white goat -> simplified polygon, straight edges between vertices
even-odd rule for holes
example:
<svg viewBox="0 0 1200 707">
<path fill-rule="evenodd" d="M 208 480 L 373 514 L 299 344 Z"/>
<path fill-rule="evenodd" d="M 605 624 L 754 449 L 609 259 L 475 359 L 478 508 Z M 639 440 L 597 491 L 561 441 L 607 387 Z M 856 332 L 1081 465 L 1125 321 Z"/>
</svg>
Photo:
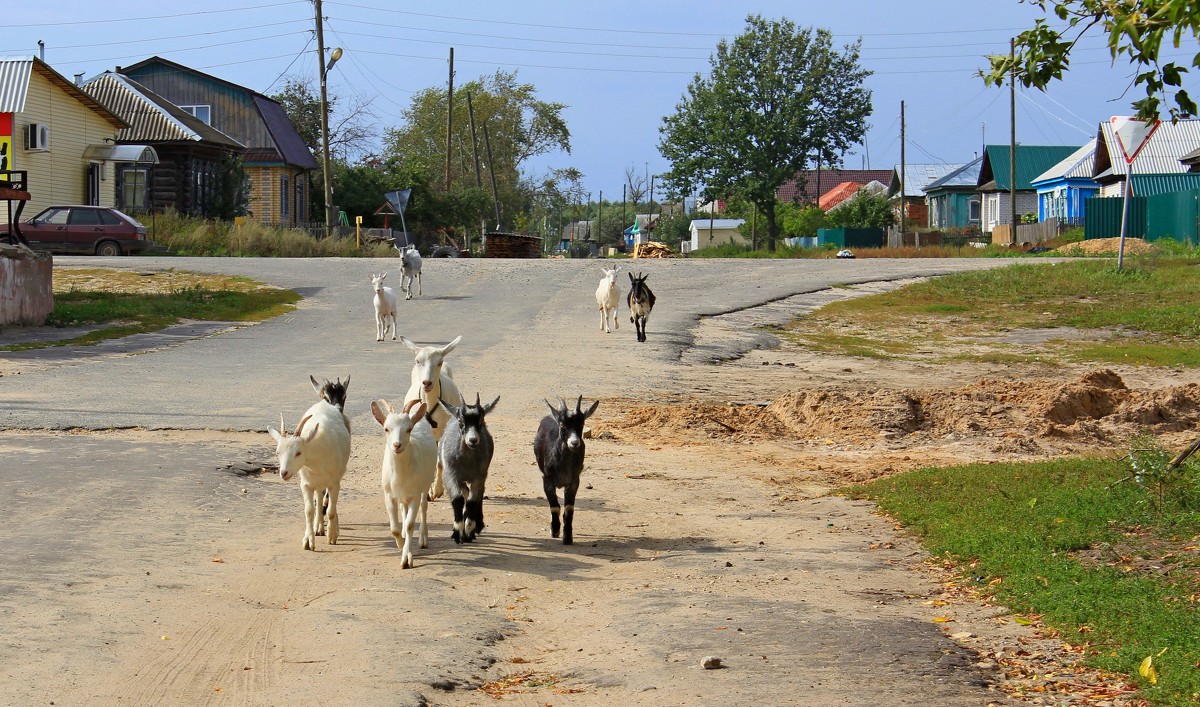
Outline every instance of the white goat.
<svg viewBox="0 0 1200 707">
<path fill-rule="evenodd" d="M 294 432 L 290 434 L 285 431 L 281 413 L 280 430 L 268 428 L 276 442 L 280 476 L 286 482 L 298 473 L 305 510 L 305 527 L 303 546 L 305 550 L 315 550 L 316 536 L 324 524 L 321 511 L 322 498 L 328 490 L 327 539 L 329 545 L 337 544 L 339 532 L 337 503 L 341 480 L 345 476 L 351 448 L 351 437 L 342 412 L 336 407 L 323 400 L 316 403 L 308 409 Z"/>
<path fill-rule="evenodd" d="M 428 548 L 427 493 L 437 472 L 438 447 L 431 428 L 425 418 L 426 406 L 419 402 L 408 403 L 404 412 L 396 412 L 387 400 L 372 401 L 371 411 L 384 430 L 384 445 L 382 465 L 382 483 L 385 507 L 389 516 L 390 530 L 401 553 L 402 569 L 413 568 L 412 542 L 418 510 L 420 515 L 419 548 Z"/>
<path fill-rule="evenodd" d="M 417 285 L 418 295 L 423 294 L 421 283 L 422 259 L 416 246 L 408 245 L 403 248 L 393 245 L 401 257 L 401 273 L 400 290 L 406 292 L 405 300 L 409 300 L 414 297 L 412 292 L 414 277 Z"/>
<path fill-rule="evenodd" d="M 595 294 L 599 310 L 602 315 L 602 330 L 610 334 L 609 321 L 611 317 L 612 328 L 620 328 L 617 315 L 620 301 L 620 293 L 616 278 L 619 268 L 603 269 L 604 275 L 600 282 Z"/>
<path fill-rule="evenodd" d="M 396 295 L 392 288 L 383 286 L 383 282 L 388 273 L 384 272 L 377 275 L 372 273 L 370 277 L 375 294 L 373 300 L 377 331 L 377 341 L 383 341 L 389 328 L 392 334 L 392 340 L 396 340 L 397 336 L 396 331 L 397 313 L 398 309 Z"/>
<path fill-rule="evenodd" d="M 451 415 L 441 402 L 449 403 L 457 407 L 463 404 L 462 396 L 453 379 L 451 369 L 444 364 L 444 358 L 460 343 L 462 336 L 457 337 L 443 347 L 419 346 L 402 336 L 400 341 L 416 355 L 411 373 L 411 384 L 405 396 L 405 404 L 415 400 L 424 403 L 427 409 L 426 414 L 436 440 L 440 441 Z M 441 460 L 439 458 L 437 473 L 429 493 L 429 499 L 437 499 L 443 494 L 444 489 Z"/>
</svg>

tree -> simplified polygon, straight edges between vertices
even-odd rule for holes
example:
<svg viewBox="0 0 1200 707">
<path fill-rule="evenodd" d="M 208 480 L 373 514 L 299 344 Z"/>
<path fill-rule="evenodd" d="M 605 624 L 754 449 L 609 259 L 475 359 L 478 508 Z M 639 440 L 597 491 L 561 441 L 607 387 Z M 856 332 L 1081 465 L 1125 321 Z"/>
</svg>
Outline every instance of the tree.
<svg viewBox="0 0 1200 707">
<path fill-rule="evenodd" d="M 802 169 L 810 157 L 833 164 L 850 146 L 863 140 L 871 110 L 871 94 L 863 82 L 870 73 L 858 64 L 861 41 L 838 50 L 833 47 L 832 34 L 826 29 L 800 29 L 786 19 L 775 21 L 750 14 L 745 31 L 731 43 L 719 42 L 707 77 L 696 74 L 673 115 L 664 118 L 659 148 L 672 167 L 664 177 L 672 193 L 689 194 L 702 186 L 707 200 L 738 192 L 757 205 L 768 230 L 768 248 L 773 250 L 779 227 L 774 216 L 776 189 Z"/>
<path fill-rule="evenodd" d="M 777 206 L 777 213 L 783 232 L 792 236 L 803 237 L 811 237 L 817 234 L 818 229 L 825 227 L 827 223 L 827 217 L 824 211 L 815 206 L 786 203 Z"/>
<path fill-rule="evenodd" d="M 1044 90 L 1054 80 L 1060 80 L 1069 66 L 1070 54 L 1082 37 L 1096 27 L 1107 35 L 1107 44 L 1114 61 L 1125 55 L 1138 71 L 1133 84 L 1144 86 L 1145 97 L 1132 102 L 1138 117 L 1144 120 L 1157 120 L 1165 106 L 1172 121 L 1197 114 L 1197 105 L 1183 87 L 1182 80 L 1189 66 L 1161 61 L 1160 54 L 1164 41 L 1178 50 L 1187 38 L 1193 45 L 1200 36 L 1200 17 L 1194 0 L 1019 0 L 1044 10 L 1050 9 L 1059 20 L 1068 22 L 1064 31 L 1050 27 L 1043 18 L 1016 37 L 1013 55 L 988 56 L 990 69 L 980 72 L 987 85 L 1003 85 L 1015 72 L 1015 80 L 1024 86 Z M 1199 52 L 1194 55 L 1189 65 L 1200 68 Z"/>
<path fill-rule="evenodd" d="M 202 210 L 206 217 L 228 221 L 248 213 L 249 201 L 249 188 L 247 178 L 244 172 L 241 157 L 229 154 L 216 164 L 212 174 L 211 189 L 208 193 Z"/>
<path fill-rule="evenodd" d="M 894 214 L 887 196 L 881 193 L 873 194 L 861 189 L 857 194 L 831 210 L 825 215 L 827 223 L 832 226 L 850 228 L 886 228 L 893 224 Z"/>
<path fill-rule="evenodd" d="M 562 114 L 565 104 L 539 100 L 534 85 L 519 83 L 516 73 L 501 70 L 489 77 L 468 82 L 454 91 L 452 148 L 451 157 L 452 182 L 476 183 L 475 163 L 466 95 L 470 94 L 474 110 L 475 136 L 481 170 L 479 180 L 490 193 L 490 170 L 495 176 L 503 214 L 515 215 L 528 200 L 532 183 L 523 180 L 522 168 L 529 159 L 556 150 L 570 151 L 570 134 Z M 404 113 L 405 125 L 385 131 L 384 157 L 399 160 L 441 181 L 446 159 L 447 90 L 442 87 L 431 87 L 417 93 Z M 488 160 L 483 130 L 486 124 L 493 159 Z"/>
</svg>

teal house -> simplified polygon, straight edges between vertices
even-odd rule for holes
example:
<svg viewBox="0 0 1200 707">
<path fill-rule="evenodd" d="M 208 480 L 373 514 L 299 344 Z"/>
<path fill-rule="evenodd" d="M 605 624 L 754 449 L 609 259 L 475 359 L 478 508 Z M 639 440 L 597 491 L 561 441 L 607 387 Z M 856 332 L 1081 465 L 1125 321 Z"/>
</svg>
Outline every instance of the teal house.
<svg viewBox="0 0 1200 707">
<path fill-rule="evenodd" d="M 981 208 L 980 195 L 977 190 L 977 182 L 983 159 L 979 157 L 925 186 L 924 191 L 928 211 L 929 227 L 936 230 L 960 230 L 979 227 Z"/>
</svg>

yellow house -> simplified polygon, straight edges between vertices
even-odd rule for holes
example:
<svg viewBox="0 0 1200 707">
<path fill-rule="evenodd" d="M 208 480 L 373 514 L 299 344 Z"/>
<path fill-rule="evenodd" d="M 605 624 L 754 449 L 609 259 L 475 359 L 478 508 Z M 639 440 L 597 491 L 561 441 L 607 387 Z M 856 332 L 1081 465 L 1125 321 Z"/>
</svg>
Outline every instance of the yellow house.
<svg viewBox="0 0 1200 707">
<path fill-rule="evenodd" d="M 114 172 L 109 153 L 119 129 L 128 127 L 127 123 L 38 58 L 24 57 L 0 57 L 0 171 L 14 170 L 27 172 L 30 197 L 20 217 L 29 218 L 49 205 L 78 204 L 113 206 L 115 201 Z M 7 224 L 9 218 L 7 201 L 0 201 L 0 222 Z"/>
</svg>

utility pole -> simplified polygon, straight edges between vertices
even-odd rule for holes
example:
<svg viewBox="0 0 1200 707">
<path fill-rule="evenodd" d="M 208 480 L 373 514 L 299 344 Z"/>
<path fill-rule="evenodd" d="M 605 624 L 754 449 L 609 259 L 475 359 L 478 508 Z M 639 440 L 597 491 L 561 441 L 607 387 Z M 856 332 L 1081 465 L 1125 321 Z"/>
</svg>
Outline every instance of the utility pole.
<svg viewBox="0 0 1200 707">
<path fill-rule="evenodd" d="M 449 53 L 448 103 L 447 114 L 446 147 L 445 176 L 445 186 L 447 194 L 451 189 L 451 154 L 453 114 L 454 72 L 454 48 L 450 46 Z"/>
<path fill-rule="evenodd" d="M 482 127 L 485 140 L 485 145 L 489 168 L 489 174 L 491 183 L 496 221 L 496 225 L 495 229 L 498 233 L 501 229 L 500 208 L 493 164 L 492 149 L 491 151 L 489 133 L 486 120 Z"/>
<path fill-rule="evenodd" d="M 473 108 L 472 97 L 469 91 L 467 97 L 469 123 L 471 135 L 475 174 L 476 185 L 478 189 L 482 190 L 482 181 Z M 484 214 L 481 209 L 480 218 L 481 240 L 486 232 L 486 222 Z M 468 244 L 469 249 L 469 239 Z"/>
<path fill-rule="evenodd" d="M 1010 75 L 1010 124 L 1011 128 L 1010 137 L 1010 203 L 1011 232 L 1012 244 L 1017 243 L 1017 196 L 1016 173 L 1016 131 L 1015 86 L 1016 72 L 1015 63 L 1013 63 Z M 1015 57 L 1015 38 L 1010 40 L 1010 61 Z"/>
<path fill-rule="evenodd" d="M 900 150 L 901 158 L 900 181 L 900 231 L 902 235 L 906 231 L 905 187 L 906 160 L 905 117 L 905 103 L 902 99 L 900 109 Z"/>
<path fill-rule="evenodd" d="M 333 210 L 330 168 L 329 145 L 327 73 L 324 50 L 323 29 L 322 0 L 314 0 L 315 9 L 316 35 L 318 46 L 318 57 L 320 84 L 320 100 L 322 151 L 323 192 L 324 197 L 325 225 L 325 233 L 326 237 L 330 236 L 333 223 Z"/>
<path fill-rule="evenodd" d="M 603 192 L 600 189 L 597 207 L 597 231 L 596 238 L 598 246 L 603 248 L 602 223 Z"/>
</svg>

